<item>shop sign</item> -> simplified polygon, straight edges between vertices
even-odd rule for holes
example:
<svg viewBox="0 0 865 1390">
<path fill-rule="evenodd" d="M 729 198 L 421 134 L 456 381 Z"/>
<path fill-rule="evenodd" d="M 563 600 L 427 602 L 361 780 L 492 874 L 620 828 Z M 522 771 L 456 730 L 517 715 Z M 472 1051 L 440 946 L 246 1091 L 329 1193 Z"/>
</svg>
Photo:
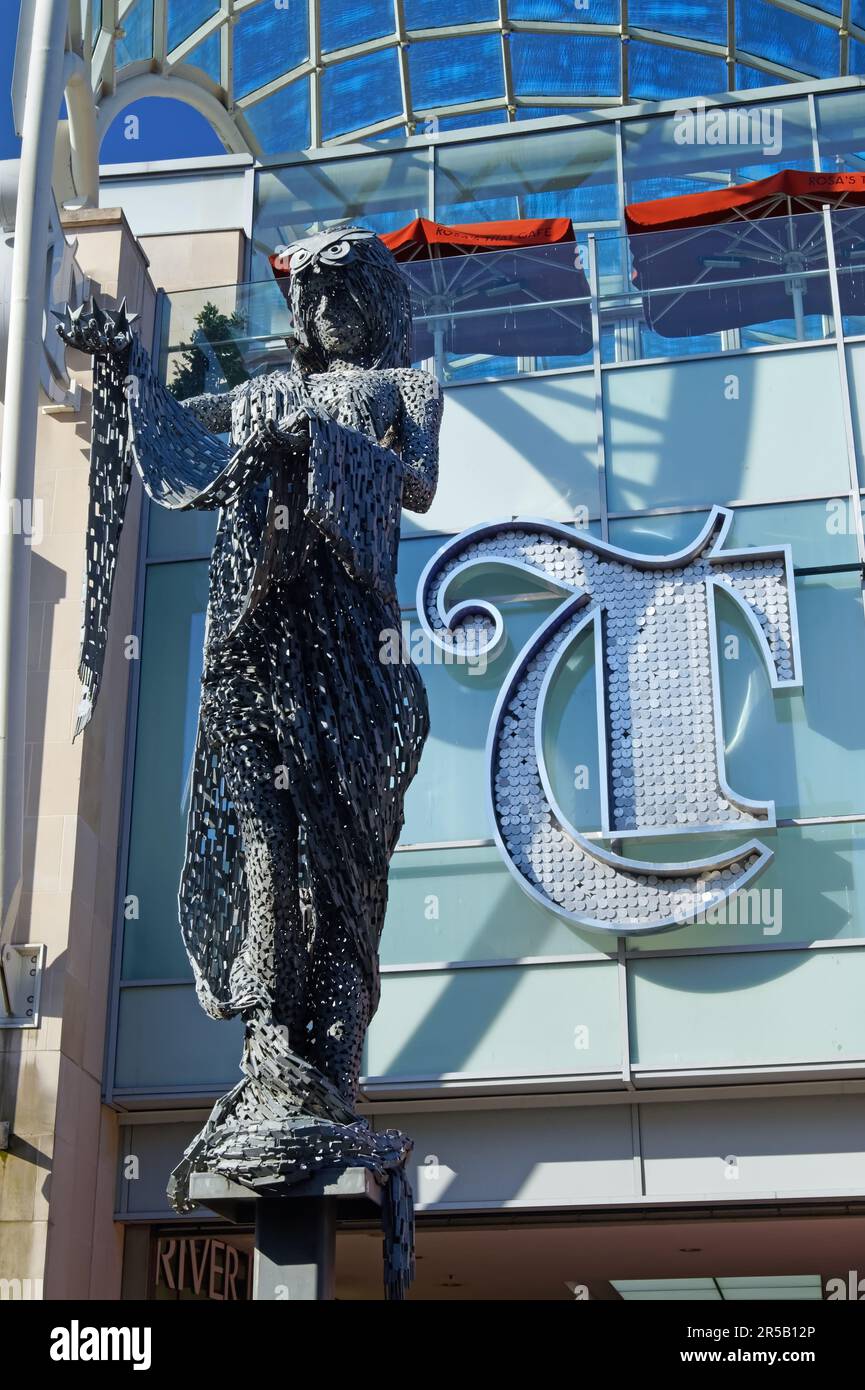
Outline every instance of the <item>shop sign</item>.
<svg viewBox="0 0 865 1390">
<path fill-rule="evenodd" d="M 496 592 L 493 576 L 506 570 L 527 590 L 541 581 L 560 602 L 504 673 L 489 732 L 486 769 L 488 809 L 496 842 L 510 872 L 528 896 L 575 924 L 616 935 L 642 935 L 714 916 L 769 865 L 774 853 L 753 833 L 772 831 L 776 825 L 774 803 L 749 797 L 729 786 L 725 771 L 720 686 L 720 664 L 728 653 L 719 649 L 716 601 L 721 594 L 738 608 L 763 658 L 772 690 L 781 692 L 802 686 L 792 559 L 789 545 L 734 550 L 725 545 L 733 513 L 716 506 L 693 543 L 666 555 L 640 554 L 611 545 L 571 526 L 535 519 L 514 519 L 477 526 L 448 541 L 431 559 L 419 581 L 417 604 L 423 630 L 442 650 L 494 657 L 507 645 L 506 621 L 495 601 L 471 594 Z M 596 754 L 575 775 L 597 779 L 598 824 L 588 830 L 575 825 L 555 759 L 550 757 L 546 717 L 579 643 L 593 638 L 598 734 Z M 700 840 L 710 836 L 729 843 L 720 853 L 699 855 Z"/>
</svg>

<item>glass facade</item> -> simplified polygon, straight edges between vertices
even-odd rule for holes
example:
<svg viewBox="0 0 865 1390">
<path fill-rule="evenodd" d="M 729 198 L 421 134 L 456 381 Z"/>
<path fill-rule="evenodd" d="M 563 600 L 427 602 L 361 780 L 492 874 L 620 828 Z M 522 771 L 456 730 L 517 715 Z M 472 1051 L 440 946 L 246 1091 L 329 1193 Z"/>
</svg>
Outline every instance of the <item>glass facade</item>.
<svg viewBox="0 0 865 1390">
<path fill-rule="evenodd" d="M 520 133 L 496 126 L 463 140 L 450 135 L 415 139 L 399 149 L 347 153 L 264 168 L 257 172 L 248 284 L 172 296 L 164 323 L 163 350 L 169 380 L 194 332 L 196 315 L 208 298 L 224 315 L 239 315 L 225 334 L 239 344 L 250 372 L 285 357 L 286 308 L 266 259 L 276 245 L 344 220 L 360 221 L 380 232 L 392 231 L 419 216 L 447 223 L 558 216 L 572 218 L 577 246 L 548 248 L 548 274 L 537 275 L 537 253 L 515 252 L 510 263 L 487 256 L 484 269 L 502 312 L 487 309 L 491 352 L 462 349 L 461 330 L 476 315 L 435 269 L 416 261 L 410 269 L 420 352 L 439 330 L 434 368 L 445 384 L 592 366 L 590 307 L 582 274 L 594 285 L 598 299 L 597 350 L 607 364 L 829 339 L 833 330 L 825 232 L 816 190 L 809 211 L 752 225 L 729 224 L 719 246 L 717 233 L 642 233 L 639 271 L 634 238 L 625 236 L 624 211 L 626 204 L 682 194 L 701 194 L 772 176 L 783 169 L 841 174 L 862 169 L 856 149 L 865 143 L 865 107 L 858 93 L 843 89 L 793 97 L 750 100 L 712 107 L 713 123 L 688 129 L 677 109 L 611 119 L 597 113 L 584 124 L 554 122 Z M 841 207 L 833 215 L 841 308 L 848 335 L 865 327 L 865 210 Z M 554 308 L 556 333 L 538 340 L 536 352 L 506 351 L 532 302 Z M 210 353 L 209 389 L 220 389 L 218 353 Z M 526 294 L 508 297 L 514 283 L 530 286 Z M 737 292 L 725 288 L 735 266 Z"/>
<path fill-rule="evenodd" d="M 618 222 L 624 198 L 659 187 L 679 191 L 666 118 L 642 119 L 357 155 L 258 173 L 257 247 L 341 216 L 393 227 L 417 211 L 442 216 L 572 215 L 585 248 L 592 231 L 592 347 L 581 360 L 489 357 L 462 367 L 453 354 L 439 362 L 446 391 L 440 490 L 429 514 L 405 518 L 398 576 L 407 642 L 417 634 L 417 577 L 444 537 L 496 516 L 528 514 L 577 524 L 620 545 L 661 555 L 697 535 L 713 503 L 734 508 L 733 546 L 792 545 L 805 681 L 802 691 L 773 693 L 751 632 L 735 608 L 719 603 L 720 677 L 727 771 L 738 792 L 775 801 L 779 824 L 771 839 L 774 862 L 727 922 L 708 922 L 622 943 L 576 928 L 521 894 L 492 843 L 484 792 L 485 743 L 492 710 L 510 660 L 551 611 L 547 593 L 498 585 L 508 647 L 483 675 L 435 662 L 421 666 L 431 705 L 432 733 L 408 801 L 382 945 L 384 1000 L 370 1032 L 365 1065 L 369 1093 L 456 1077 L 472 1085 L 503 1077 L 568 1077 L 583 1085 L 630 1076 L 777 1074 L 784 1068 L 827 1069 L 865 1056 L 857 999 L 865 983 L 865 932 L 860 891 L 865 859 L 865 754 L 860 711 L 865 672 L 861 506 L 865 355 L 860 316 L 821 313 L 782 319 L 680 341 L 649 330 L 630 282 L 629 244 Z M 153 508 L 149 524 L 127 893 L 139 914 L 125 923 L 114 1094 L 214 1094 L 234 1077 L 239 1029 L 208 1022 L 197 1007 L 174 916 L 193 732 L 212 518 L 172 516 Z M 545 734 L 556 793 L 575 825 L 598 827 L 593 651 L 589 641 L 576 655 Z M 783 102 L 794 164 L 839 167 L 859 138 L 832 111 L 849 93 Z M 242 310 L 251 370 L 278 353 L 288 324 L 284 304 L 271 282 L 224 289 L 223 311 Z M 698 149 L 685 182 L 699 189 L 759 174 L 752 151 Z M 835 291 L 858 275 L 852 210 L 832 215 L 832 240 L 839 249 Z M 164 342 L 168 376 L 173 355 L 207 293 L 173 297 Z M 684 859 L 691 846 L 676 841 L 664 854 Z M 825 221 L 810 217 L 811 235 L 826 238 Z M 589 767 L 588 787 L 574 783 L 577 766 Z M 646 842 L 637 855 L 651 861 L 659 850 Z M 809 283 L 830 281 L 825 261 Z M 577 1024 L 590 1042 L 575 1046 Z"/>
<path fill-rule="evenodd" d="M 865 14 L 856 0 L 849 5 L 776 0 L 628 0 L 486 0 L 470 5 L 464 0 L 358 0 L 348 7 L 333 0 L 296 4 L 281 0 L 162 0 L 119 0 L 120 31 L 111 54 L 109 17 L 98 3 L 90 6 L 91 46 L 104 65 L 92 74 L 96 91 L 111 60 L 120 88 L 135 63 L 157 60 L 166 74 L 203 85 L 230 113 L 239 138 L 258 156 L 270 156 L 351 138 L 389 138 L 411 135 L 429 125 L 445 130 L 491 120 L 513 121 L 556 112 L 687 98 L 798 81 L 861 74 L 865 71 Z"/>
</svg>

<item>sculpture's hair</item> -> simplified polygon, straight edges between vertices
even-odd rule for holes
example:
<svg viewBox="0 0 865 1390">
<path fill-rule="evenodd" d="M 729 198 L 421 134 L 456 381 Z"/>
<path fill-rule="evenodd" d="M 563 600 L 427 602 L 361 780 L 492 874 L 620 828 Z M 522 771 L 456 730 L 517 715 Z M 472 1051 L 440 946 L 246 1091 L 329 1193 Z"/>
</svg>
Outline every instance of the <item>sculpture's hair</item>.
<svg viewBox="0 0 865 1390">
<path fill-rule="evenodd" d="M 316 336 L 313 318 L 321 290 L 327 282 L 322 276 L 342 275 L 348 291 L 369 326 L 371 357 L 364 365 L 374 368 L 407 367 L 411 366 L 412 319 L 409 286 L 391 253 L 377 236 L 354 240 L 352 259 L 344 266 L 322 266 L 322 274 L 315 274 L 311 268 L 291 276 L 289 294 L 294 321 L 294 362 L 303 373 L 327 369 L 327 356 Z"/>
</svg>

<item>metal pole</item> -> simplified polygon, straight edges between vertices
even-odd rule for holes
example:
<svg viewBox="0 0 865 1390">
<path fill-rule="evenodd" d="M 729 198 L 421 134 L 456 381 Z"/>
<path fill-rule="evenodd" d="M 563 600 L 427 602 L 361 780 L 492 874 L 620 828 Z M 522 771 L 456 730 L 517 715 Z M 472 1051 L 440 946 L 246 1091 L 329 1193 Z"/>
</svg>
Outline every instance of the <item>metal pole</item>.
<svg viewBox="0 0 865 1390">
<path fill-rule="evenodd" d="M 804 294 L 801 280 L 795 277 L 791 281 L 788 289 L 791 294 L 793 303 L 796 338 L 800 341 L 805 340 L 804 305 Z M 792 260 L 795 256 L 797 243 L 796 230 L 793 220 L 791 200 L 788 198 L 788 244 Z M 804 268 L 803 264 L 798 268 Z"/>
<path fill-rule="evenodd" d="M 607 499 L 605 432 L 601 341 L 599 273 L 596 236 L 591 232 L 588 237 L 588 277 L 591 295 L 592 353 L 596 434 L 597 462 L 601 534 L 604 541 L 609 540 L 609 523 Z"/>
<path fill-rule="evenodd" d="M 804 302 L 801 280 L 795 279 L 792 282 L 792 295 L 796 340 L 801 341 L 805 340 Z"/>
<path fill-rule="evenodd" d="M 857 542 L 859 564 L 865 568 L 865 530 L 862 513 L 856 444 L 846 348 L 831 208 L 824 203 L 822 211 L 834 327 L 834 334 L 839 373 L 839 381 L 848 463 L 850 490 L 850 503 Z"/>
<path fill-rule="evenodd" d="M 438 326 L 433 329 L 434 351 L 434 374 L 441 385 L 445 383 L 444 331 L 442 327 Z"/>
<path fill-rule="evenodd" d="M 333 1300 L 334 1294 L 337 1198 L 333 1197 L 311 1196 L 291 1198 L 261 1197 L 256 1206 L 253 1296 L 254 1300 L 301 1301 Z"/>
<path fill-rule="evenodd" d="M 30 575 L 30 546 L 13 522 L 24 502 L 33 497 L 46 262 L 52 189 L 52 165 L 58 114 L 63 91 L 63 65 L 69 0 L 36 0 L 23 127 L 11 281 L 8 348 L 0 472 L 0 940 L 14 919 L 21 891 L 24 787 L 24 744 Z"/>
</svg>

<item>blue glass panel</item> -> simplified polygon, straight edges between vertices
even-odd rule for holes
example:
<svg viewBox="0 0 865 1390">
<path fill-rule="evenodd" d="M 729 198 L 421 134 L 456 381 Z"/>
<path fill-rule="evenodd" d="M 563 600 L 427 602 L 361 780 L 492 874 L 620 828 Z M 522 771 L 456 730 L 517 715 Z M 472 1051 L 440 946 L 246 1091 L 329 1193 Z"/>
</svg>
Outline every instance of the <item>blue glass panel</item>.
<svg viewBox="0 0 865 1390">
<path fill-rule="evenodd" d="M 621 1063 L 617 1017 L 617 965 L 605 960 L 581 964 L 458 970 L 451 973 L 421 972 L 384 976 L 381 1005 L 369 1033 L 363 1069 L 368 1076 L 439 1077 L 450 1072 L 480 1077 L 527 1076 L 556 1073 L 619 1071 Z M 575 1050 L 573 1018 L 585 1023 L 592 1048 Z M 562 1026 L 538 1026 L 538 1020 L 556 1021 Z"/>
<path fill-rule="evenodd" d="M 577 225 L 586 225 L 601 221 L 611 221 L 617 218 L 617 191 L 612 184 L 595 186 L 587 185 L 574 189 L 528 194 L 521 199 L 521 215 L 528 217 L 546 217 L 568 216 Z"/>
<path fill-rule="evenodd" d="M 842 566 L 856 563 L 856 540 L 854 528 L 849 522 L 849 513 L 840 498 L 752 507 L 735 508 L 728 540 L 729 547 L 791 544 L 794 565 L 797 569 Z M 624 547 L 651 554 L 663 554 L 686 546 L 705 522 L 709 512 L 686 512 L 611 520 L 609 540 Z"/>
<path fill-rule="evenodd" d="M 516 108 L 516 120 L 521 121 L 540 119 L 548 119 L 552 117 L 567 116 L 577 116 L 582 112 L 594 109 L 589 105 L 585 107 L 571 107 L 521 106 Z"/>
<path fill-rule="evenodd" d="M 848 346 L 847 352 L 852 394 L 852 407 L 859 465 L 860 486 L 865 486 L 865 344 L 855 343 Z M 839 213 L 834 213 L 833 222 L 837 220 Z"/>
<path fill-rule="evenodd" d="M 629 25 L 718 43 L 726 43 L 726 4 L 721 0 L 630 0 L 628 11 Z"/>
<path fill-rule="evenodd" d="M 416 43 L 408 51 L 413 103 L 416 109 L 467 102 L 501 96 L 505 93 L 500 41 L 495 34 Z"/>
<path fill-rule="evenodd" d="M 437 204 L 436 214 L 438 219 L 448 225 L 455 224 L 498 221 L 512 219 L 520 216 L 520 204 L 517 195 L 503 197 L 473 200 L 452 204 Z"/>
<path fill-rule="evenodd" d="M 803 319 L 801 333 L 798 333 L 793 318 L 768 320 L 759 325 L 751 325 L 741 330 L 741 343 L 743 347 L 763 346 L 767 344 L 780 344 L 798 341 L 820 341 L 826 339 L 831 329 L 822 315 L 805 313 Z M 824 280 L 813 281 L 811 288 L 816 289 L 818 285 L 823 285 L 825 294 L 828 294 L 828 286 Z"/>
<path fill-rule="evenodd" d="M 731 172 L 731 183 L 738 184 L 752 182 L 769 177 L 791 167 L 810 167 L 811 161 L 808 157 L 802 162 L 797 158 L 790 155 L 784 163 L 768 161 L 755 164 L 744 163 L 735 165 Z"/>
<path fill-rule="evenodd" d="M 495 847 L 398 853 L 391 864 L 388 911 L 381 946 L 382 965 L 465 960 L 487 960 L 603 951 L 606 943 L 596 934 L 583 933 L 529 899 L 518 887 Z M 436 895 L 435 917 L 431 917 L 429 895 Z"/>
<path fill-rule="evenodd" d="M 837 75 L 839 71 L 839 39 L 836 31 L 759 0 L 740 0 L 736 7 L 737 22 L 736 45 L 743 50 L 802 72 L 822 77 Z"/>
<path fill-rule="evenodd" d="M 715 183 L 709 184 L 704 180 L 696 177 L 676 176 L 671 174 L 661 177 L 630 180 L 627 185 L 626 194 L 628 203 L 635 203 L 688 194 L 702 193 L 719 186 Z"/>
<path fill-rule="evenodd" d="M 216 13 L 219 8 L 218 0 L 168 0 L 167 19 L 167 44 L 169 52 L 196 30 L 206 20 Z"/>
<path fill-rule="evenodd" d="M 350 218 L 378 228 L 380 223 L 369 218 L 392 218 L 387 229 L 404 225 L 418 215 L 432 216 L 428 208 L 429 168 L 427 150 L 423 146 L 392 153 L 383 152 L 358 158 L 343 158 L 313 161 L 280 171 L 263 173 L 257 179 L 257 207 L 254 225 L 254 240 L 269 246 L 302 235 L 324 223 Z"/>
<path fill-rule="evenodd" d="M 234 88 L 237 96 L 245 95 L 295 67 L 308 58 L 307 10 L 305 5 L 292 5 L 287 9 L 278 9 L 268 0 L 237 17 L 233 33 L 234 57 Z"/>
<path fill-rule="evenodd" d="M 851 20 L 860 26 L 865 28 L 865 0 L 851 0 Z"/>
<path fill-rule="evenodd" d="M 200 69 L 204 72 L 218 85 L 221 81 L 221 39 L 218 31 L 214 31 L 184 57 L 183 63 Z"/>
<path fill-rule="evenodd" d="M 620 91 L 620 42 L 616 39 L 580 34 L 569 35 L 531 34 L 517 32 L 512 34 L 510 41 L 514 87 L 518 95 L 613 95 Z"/>
<path fill-rule="evenodd" d="M 120 994 L 115 1082 L 118 1089 L 139 1088 L 169 1094 L 176 1088 L 195 1087 L 203 1094 L 220 1094 L 235 1081 L 243 1034 L 241 1020 L 215 1021 L 206 1015 L 198 1002 L 191 981 L 188 987 L 151 987 L 123 989 Z"/>
<path fill-rule="evenodd" d="M 342 0 L 319 0 L 322 50 L 326 52 L 346 47 L 359 41 L 378 37 L 393 33 L 395 28 L 393 0 L 354 0 L 348 5 Z"/>
<path fill-rule="evenodd" d="M 153 40 L 153 7 L 152 0 L 138 0 L 123 18 L 122 27 L 125 36 L 116 43 L 116 65 L 118 70 L 130 63 L 152 56 Z"/>
<path fill-rule="evenodd" d="M 865 75 L 865 44 L 856 41 L 851 39 L 848 46 L 848 70 L 850 75 Z"/>
<path fill-rule="evenodd" d="M 188 512 L 175 512 L 150 503 L 148 527 L 148 558 L 188 557 L 197 556 L 208 558 L 214 544 L 217 512 L 192 510 Z"/>
<path fill-rule="evenodd" d="M 440 0 L 405 0 L 404 9 L 406 27 L 410 30 L 424 29 L 447 25 L 498 19 L 498 7 L 497 0 L 447 0 L 447 4 L 442 4 Z"/>
<path fill-rule="evenodd" d="M 404 226 L 418 216 L 425 215 L 424 209 L 413 208 L 409 210 L 403 210 L 374 214 L 363 212 L 358 219 L 363 226 L 379 233 L 394 231 Z"/>
<path fill-rule="evenodd" d="M 484 381 L 497 376 L 511 377 L 517 374 L 518 363 L 515 357 L 498 357 L 486 356 L 475 359 L 453 351 L 446 338 L 444 355 L 445 359 L 444 371 L 446 382 L 474 382 Z"/>
<path fill-rule="evenodd" d="M 507 140 L 439 147 L 436 215 L 445 222 L 481 221 L 520 216 L 570 216 L 580 224 L 616 219 L 617 211 L 615 180 L 615 148 L 611 126 L 596 126 L 578 133 L 568 128 L 511 135 Z"/>
<path fill-rule="evenodd" d="M 629 86 L 631 97 L 642 100 L 661 100 L 669 98 L 706 95 L 725 91 L 727 86 L 725 62 L 721 59 L 632 40 L 628 46 Z"/>
<path fill-rule="evenodd" d="M 293 83 L 245 110 L 244 114 L 265 154 L 276 154 L 308 148 L 310 141 L 309 80 L 305 78 Z"/>
<path fill-rule="evenodd" d="M 842 10 L 842 0 L 808 0 L 816 9 L 840 17 Z M 853 0 L 854 6 L 857 0 Z"/>
<path fill-rule="evenodd" d="M 481 672 L 480 667 L 433 664 L 419 665 L 430 703 L 431 731 L 416 778 L 407 792 L 405 826 L 402 837 L 403 844 L 429 843 L 449 839 L 459 840 L 489 837 L 490 827 L 485 798 L 485 744 L 491 715 L 505 675 L 517 653 L 552 612 L 556 604 L 537 600 L 520 604 L 501 604 L 501 609 L 507 628 L 507 647 Z M 413 614 L 410 644 L 416 641 L 417 621 Z"/>
<path fill-rule="evenodd" d="M 508 15 L 515 20 L 546 22 L 569 21 L 618 24 L 620 20 L 620 0 L 509 0 Z"/>
<path fill-rule="evenodd" d="M 400 114 L 403 108 L 396 49 L 388 49 L 324 69 L 321 77 L 322 137 L 327 140 L 367 124 L 371 124 Z"/>
<path fill-rule="evenodd" d="M 125 922 L 123 958 L 125 978 L 177 978 L 189 973 L 178 925 L 176 897 L 183 857 L 189 788 L 188 783 L 195 740 L 208 579 L 208 561 L 149 566 L 141 650 L 142 658 L 129 863 L 126 892 L 138 899 L 138 918 Z"/>
<path fill-rule="evenodd" d="M 698 113 L 690 128 L 684 124 L 682 111 L 651 120 L 626 122 L 624 129 L 624 167 L 628 203 L 681 194 L 702 192 L 731 183 L 766 177 L 780 166 L 809 169 L 813 158 L 808 104 L 800 99 L 779 104 L 770 97 L 758 104 L 721 107 L 704 129 Z M 693 112 L 696 107 L 689 101 L 682 106 Z"/>
<path fill-rule="evenodd" d="M 813 817 L 859 813 L 863 809 L 865 761 L 859 692 L 865 679 L 865 626 L 863 622 L 861 581 L 854 572 L 802 577 L 796 583 L 804 684 L 801 691 L 772 692 L 760 656 L 740 614 L 725 595 L 718 606 L 719 649 L 736 657 L 722 662 L 722 711 L 727 744 L 726 762 L 729 784 L 744 796 L 774 797 L 778 817 Z"/>
<path fill-rule="evenodd" d="M 818 129 L 822 169 L 837 173 L 846 170 L 861 172 L 865 164 L 865 103 L 862 92 L 858 91 L 840 92 L 816 98 Z M 865 44 L 861 50 L 865 56 Z"/>
<path fill-rule="evenodd" d="M 781 85 L 787 85 L 786 79 L 742 64 L 736 64 L 736 90 L 748 90 Z"/>
<path fill-rule="evenodd" d="M 640 356 L 647 359 L 677 357 L 710 353 L 719 353 L 721 349 L 721 340 L 719 335 L 706 334 L 679 338 L 662 336 L 641 324 L 640 329 Z"/>
<path fill-rule="evenodd" d="M 865 1048 L 865 1026 L 859 1002 L 865 980 L 865 952 L 855 949 L 835 952 L 826 950 L 796 953 L 752 953 L 648 960 L 628 964 L 634 1065 L 666 1069 L 826 1062 L 833 1066 L 860 1058 Z M 672 946 L 677 936 L 673 933 L 665 940 Z"/>
<path fill-rule="evenodd" d="M 813 496 L 818 487 L 826 496 L 843 495 L 849 488 L 837 374 L 829 348 L 805 347 L 791 351 L 760 353 L 690 363 L 686 368 L 658 363 L 605 373 L 609 509 L 614 514 L 654 508 L 740 501 L 756 503 Z M 724 380 L 731 371 L 739 378 L 737 399 L 725 399 Z M 699 467 L 695 467 L 695 447 L 699 454 Z"/>
</svg>

